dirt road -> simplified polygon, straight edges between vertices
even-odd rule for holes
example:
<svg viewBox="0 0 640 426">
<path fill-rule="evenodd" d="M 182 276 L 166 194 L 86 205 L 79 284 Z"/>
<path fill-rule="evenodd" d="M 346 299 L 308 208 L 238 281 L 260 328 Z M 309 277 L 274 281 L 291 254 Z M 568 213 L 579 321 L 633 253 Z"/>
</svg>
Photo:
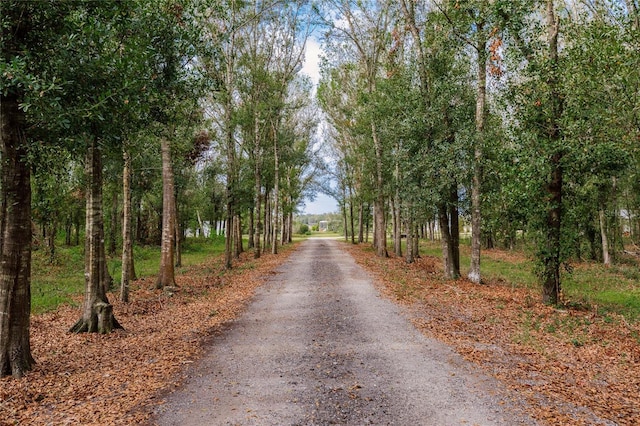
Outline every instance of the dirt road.
<svg viewBox="0 0 640 426">
<path fill-rule="evenodd" d="M 189 377 L 184 386 L 167 397 L 167 402 L 158 409 L 155 422 L 160 425 L 438 425 L 498 425 L 535 424 L 512 406 L 498 384 L 470 366 L 443 344 L 425 337 L 415 330 L 399 307 L 378 295 L 369 276 L 340 247 L 340 242 L 324 239 L 313 239 L 305 242 L 258 293 L 245 313 L 214 340 L 206 356 L 189 370 Z"/>
</svg>

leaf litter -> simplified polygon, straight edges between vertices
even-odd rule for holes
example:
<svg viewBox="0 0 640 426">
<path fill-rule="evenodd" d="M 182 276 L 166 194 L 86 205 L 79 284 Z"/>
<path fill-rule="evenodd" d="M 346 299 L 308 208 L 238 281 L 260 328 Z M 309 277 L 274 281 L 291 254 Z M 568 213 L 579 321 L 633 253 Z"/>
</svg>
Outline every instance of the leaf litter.
<svg viewBox="0 0 640 426">
<path fill-rule="evenodd" d="M 559 309 L 542 304 L 540 294 L 530 289 L 516 287 L 497 281 L 476 285 L 465 279 L 444 281 L 439 259 L 426 256 L 409 265 L 401 258 L 376 258 L 366 247 L 345 245 L 345 249 L 376 278 L 383 294 L 408 308 L 414 324 L 424 333 L 450 345 L 467 360 L 477 365 L 525 398 L 530 406 L 532 416 L 544 425 L 640 425 L 640 323 L 630 323 L 621 315 L 574 308 Z M 489 255 L 522 263 L 525 257 L 493 249 Z"/>
<path fill-rule="evenodd" d="M 284 246 L 278 256 L 264 253 L 257 262 L 251 253 L 243 253 L 232 271 L 225 271 L 220 255 L 201 265 L 190 267 L 187 272 L 176 277 L 177 288 L 166 291 L 149 289 L 153 284 L 153 278 L 140 279 L 133 284 L 128 305 L 119 301 L 115 293 L 108 294 L 116 317 L 125 328 L 107 335 L 67 333 L 69 328 L 80 314 L 80 308 L 64 305 L 54 311 L 31 316 L 31 347 L 37 365 L 22 379 L 0 378 L 0 425 L 65 425 L 74 424 L 97 425 L 128 425 L 148 422 L 154 405 L 162 403 L 162 392 L 178 384 L 180 371 L 199 357 L 208 336 L 238 315 L 268 274 L 285 261 L 293 250 L 293 246 Z M 75 302 L 81 305 L 81 295 Z"/>
</svg>

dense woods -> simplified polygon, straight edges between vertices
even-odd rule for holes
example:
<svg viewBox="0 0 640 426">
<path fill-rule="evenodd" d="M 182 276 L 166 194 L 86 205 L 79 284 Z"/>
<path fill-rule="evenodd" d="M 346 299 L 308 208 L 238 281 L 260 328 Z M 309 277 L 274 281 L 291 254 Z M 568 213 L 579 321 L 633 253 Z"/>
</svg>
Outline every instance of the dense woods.
<svg viewBox="0 0 640 426">
<path fill-rule="evenodd" d="M 511 249 L 523 241 L 534 244 L 541 294 L 547 304 L 559 303 L 563 275 L 570 259 L 589 259 L 612 265 L 640 235 L 640 6 L 636 0 L 562 1 L 401 0 L 397 1 L 160 0 L 31 2 L 8 0 L 1 3 L 2 59 L 0 66 L 1 125 L 0 294 L 0 375 L 22 376 L 33 364 L 29 343 L 31 250 L 45 250 L 55 263 L 57 235 L 64 235 L 64 244 L 85 246 L 85 299 L 77 322 L 70 331 L 107 333 L 120 326 L 106 294 L 119 286 L 121 300 L 128 301 L 128 282 L 135 278 L 133 245 L 161 245 L 162 259 L 155 288 L 175 287 L 174 270 L 185 235 L 207 236 L 224 233 L 226 269 L 247 249 L 257 257 L 292 241 L 295 214 L 306 194 L 319 186 L 339 200 L 344 234 L 352 243 L 373 242 L 377 256 L 388 256 L 389 249 L 410 263 L 419 255 L 419 239 L 440 235 L 445 277 L 460 278 L 460 237 L 468 233 L 472 250 L 468 278 L 475 283 L 482 283 L 481 249 L 500 245 Z M 311 79 L 300 73 L 309 37 L 319 39 L 324 50 L 315 106 Z M 110 277 L 105 257 L 122 256 L 122 277 Z M 325 121 L 322 144 L 315 138 L 319 121 Z"/>
</svg>

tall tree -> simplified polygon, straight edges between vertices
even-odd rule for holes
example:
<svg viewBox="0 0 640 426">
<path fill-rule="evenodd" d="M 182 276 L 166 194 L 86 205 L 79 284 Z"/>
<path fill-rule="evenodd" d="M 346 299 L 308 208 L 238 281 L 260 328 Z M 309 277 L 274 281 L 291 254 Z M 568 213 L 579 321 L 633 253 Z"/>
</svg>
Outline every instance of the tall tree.
<svg viewBox="0 0 640 426">
<path fill-rule="evenodd" d="M 81 317 L 69 330 L 74 333 L 89 332 L 108 333 L 117 328 L 122 328 L 113 314 L 113 308 L 107 298 L 104 235 L 102 208 L 102 151 L 98 141 L 95 137 L 89 136 L 85 165 L 85 175 L 87 179 L 86 198 L 85 262 L 85 295 Z"/>
<path fill-rule="evenodd" d="M 367 8 L 362 4 L 338 0 L 326 1 L 328 12 L 324 19 L 330 27 L 330 36 L 344 39 L 344 45 L 354 53 L 362 74 L 362 79 L 366 92 L 370 95 L 376 91 L 376 83 L 381 67 L 382 60 L 387 48 L 387 36 L 390 29 L 392 14 L 391 4 L 387 1 L 379 2 L 375 8 Z M 386 168 L 385 166 L 386 154 L 379 132 L 378 125 L 375 119 L 370 119 L 369 124 L 370 137 L 373 147 L 375 185 L 374 212 L 374 245 L 378 256 L 384 257 L 388 256 L 387 247 L 387 237 L 385 179 Z"/>
<path fill-rule="evenodd" d="M 0 377 L 8 375 L 20 378 L 35 363 L 31 353 L 29 333 L 30 321 L 31 231 L 31 205 L 30 166 L 27 160 L 27 149 L 24 112 L 19 109 L 18 93 L 2 94 L 0 100 L 0 136 L 1 186 L 2 192 L 0 222 Z M 23 31 L 17 31 L 18 37 L 24 36 Z M 17 29 L 13 27 L 9 31 Z"/>
</svg>

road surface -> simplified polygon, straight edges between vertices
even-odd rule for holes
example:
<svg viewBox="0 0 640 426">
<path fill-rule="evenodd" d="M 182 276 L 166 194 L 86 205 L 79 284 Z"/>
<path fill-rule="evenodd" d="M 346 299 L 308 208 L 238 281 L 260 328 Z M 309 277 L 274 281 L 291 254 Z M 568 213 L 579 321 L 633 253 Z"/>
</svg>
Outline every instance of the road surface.
<svg viewBox="0 0 640 426">
<path fill-rule="evenodd" d="M 166 403 L 157 410 L 154 422 L 160 425 L 423 425 L 500 425 L 535 424 L 509 403 L 497 383 L 469 365 L 444 344 L 425 337 L 413 327 L 401 309 L 378 294 L 369 275 L 353 261 L 350 255 L 340 249 L 341 242 L 325 239 L 311 239 L 306 241 L 259 291 L 245 313 L 214 339 L 205 357 L 190 368 L 186 383 L 167 397 Z"/>
</svg>

